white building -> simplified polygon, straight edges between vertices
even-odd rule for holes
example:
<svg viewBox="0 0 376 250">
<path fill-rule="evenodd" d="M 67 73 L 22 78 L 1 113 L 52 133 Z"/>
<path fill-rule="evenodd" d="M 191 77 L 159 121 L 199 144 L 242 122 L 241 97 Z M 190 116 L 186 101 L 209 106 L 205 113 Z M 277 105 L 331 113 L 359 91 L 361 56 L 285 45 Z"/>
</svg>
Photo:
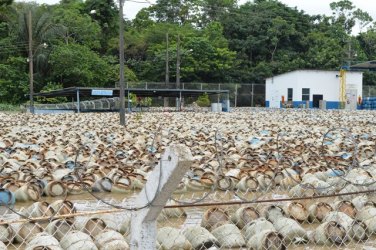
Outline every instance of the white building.
<svg viewBox="0 0 376 250">
<path fill-rule="evenodd" d="M 295 71 L 283 74 L 266 79 L 266 94 L 265 98 L 266 102 L 266 107 L 277 108 L 282 107 L 282 100 L 291 103 L 295 108 L 306 104 L 309 100 L 309 107 L 319 107 L 320 100 L 326 100 L 326 109 L 336 109 L 339 107 L 340 95 L 340 82 L 339 71 L 306 70 L 297 70 Z M 346 93 L 347 103 L 346 108 L 356 108 L 356 104 L 359 97 L 362 98 L 363 72 L 346 72 Z"/>
</svg>

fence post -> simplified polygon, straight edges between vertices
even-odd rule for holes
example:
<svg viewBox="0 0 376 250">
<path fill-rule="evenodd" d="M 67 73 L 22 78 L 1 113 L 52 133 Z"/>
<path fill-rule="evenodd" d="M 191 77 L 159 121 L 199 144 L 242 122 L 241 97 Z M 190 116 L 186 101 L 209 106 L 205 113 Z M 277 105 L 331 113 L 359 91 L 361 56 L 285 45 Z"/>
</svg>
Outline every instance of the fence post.
<svg viewBox="0 0 376 250">
<path fill-rule="evenodd" d="M 80 113 L 80 93 L 79 89 L 76 90 L 77 102 L 77 113 Z"/>
<path fill-rule="evenodd" d="M 252 84 L 252 91 L 251 95 L 252 93 L 251 98 L 251 107 L 254 107 L 254 84 Z"/>
<path fill-rule="evenodd" d="M 136 207 L 142 207 L 148 204 L 150 205 L 136 212 L 131 221 L 131 237 L 130 248 L 131 250 L 142 249 L 155 249 L 157 232 L 156 221 L 159 214 L 187 171 L 188 171 L 191 166 L 193 159 L 191 152 L 187 146 L 183 145 L 172 145 L 166 149 L 166 151 L 158 165 L 149 176 L 146 184 L 136 199 L 135 204 Z"/>
<path fill-rule="evenodd" d="M 238 84 L 235 84 L 235 99 L 234 103 L 235 109 L 237 107 L 237 103 L 238 91 Z"/>
</svg>

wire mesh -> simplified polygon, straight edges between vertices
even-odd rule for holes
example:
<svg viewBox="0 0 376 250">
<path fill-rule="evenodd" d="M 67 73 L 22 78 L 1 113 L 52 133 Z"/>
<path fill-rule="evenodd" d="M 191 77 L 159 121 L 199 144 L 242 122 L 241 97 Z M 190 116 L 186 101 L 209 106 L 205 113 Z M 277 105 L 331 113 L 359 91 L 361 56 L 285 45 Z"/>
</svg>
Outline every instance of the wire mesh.
<svg viewBox="0 0 376 250">
<path fill-rule="evenodd" d="M 216 102 L 226 100 L 229 98 L 230 103 L 232 107 L 265 107 L 265 84 L 259 84 L 245 83 L 241 84 L 235 83 L 181 83 L 180 89 L 199 90 L 228 90 L 229 94 L 219 96 L 215 94 L 210 96 L 210 102 Z M 120 106 L 120 102 L 118 97 L 111 98 L 102 98 L 91 100 L 80 100 L 80 111 L 86 111 L 94 110 L 99 111 L 113 111 L 118 110 Z M 137 108 L 136 104 L 128 103 L 130 109 L 134 111 L 159 111 L 164 109 L 158 109 L 164 106 L 166 100 L 171 111 L 175 109 L 176 103 L 176 98 L 165 98 L 161 97 L 151 97 L 151 103 L 150 107 Z M 159 82 L 147 82 L 143 83 L 139 82 L 135 83 L 130 81 L 129 88 L 148 89 L 176 89 L 176 83 L 171 83 L 167 84 Z M 40 109 L 77 110 L 77 103 L 73 101 L 69 102 L 56 104 L 36 104 L 35 106 Z M 185 111 L 191 111 L 192 105 L 197 101 L 197 97 L 188 97 L 183 99 L 183 107 Z"/>
<path fill-rule="evenodd" d="M 126 129 L 117 125 L 117 117 L 112 114 L 93 114 L 46 116 L 34 116 L 27 114 L 1 114 L 0 163 L 0 201 L 0 249 L 39 249 L 43 247 L 53 249 L 126 249 L 130 247 L 131 220 L 141 208 L 134 207 L 134 200 L 148 179 L 148 174 L 155 168 L 164 166 L 160 160 L 165 148 L 174 143 L 182 143 L 190 148 L 194 158 L 190 171 L 184 177 L 157 220 L 156 249 L 294 249 L 371 248 L 376 246 L 376 226 L 375 113 L 367 111 L 338 111 L 249 109 L 226 114 L 190 113 L 129 115 Z"/>
</svg>

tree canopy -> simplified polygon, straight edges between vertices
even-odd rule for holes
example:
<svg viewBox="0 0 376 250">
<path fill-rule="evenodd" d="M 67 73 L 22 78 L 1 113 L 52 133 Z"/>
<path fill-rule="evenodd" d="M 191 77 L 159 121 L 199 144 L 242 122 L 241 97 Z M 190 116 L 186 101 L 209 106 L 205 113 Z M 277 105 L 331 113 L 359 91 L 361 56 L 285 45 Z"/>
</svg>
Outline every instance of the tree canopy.
<svg viewBox="0 0 376 250">
<path fill-rule="evenodd" d="M 309 15 L 303 11 L 289 7 L 277 0 L 254 0 L 241 5 L 235 0 L 157 0 L 155 4 L 140 10 L 133 20 L 125 20 L 124 30 L 126 69 L 126 80 L 163 82 L 165 78 L 166 56 L 168 49 L 169 59 L 170 81 L 176 81 L 177 53 L 179 46 L 181 61 L 181 82 L 232 83 L 264 83 L 264 79 L 273 75 L 299 69 L 314 69 L 337 70 L 342 66 L 356 61 L 376 60 L 376 23 L 366 10 L 359 9 L 349 0 L 342 0 L 328 3 L 332 11 L 331 15 Z M 25 95 L 28 91 L 28 13 L 32 13 L 32 50 L 35 68 L 34 83 L 36 92 L 59 87 L 82 86 L 112 87 L 117 85 L 119 65 L 118 7 L 113 0 L 61 0 L 59 4 L 51 5 L 0 0 L 0 102 L 21 103 L 26 101 Z M 368 71 L 365 75 L 364 84 L 376 85 L 376 75 Z M 167 47 L 166 41 L 167 33 L 169 38 Z M 355 29 L 360 33 L 354 34 Z"/>
</svg>

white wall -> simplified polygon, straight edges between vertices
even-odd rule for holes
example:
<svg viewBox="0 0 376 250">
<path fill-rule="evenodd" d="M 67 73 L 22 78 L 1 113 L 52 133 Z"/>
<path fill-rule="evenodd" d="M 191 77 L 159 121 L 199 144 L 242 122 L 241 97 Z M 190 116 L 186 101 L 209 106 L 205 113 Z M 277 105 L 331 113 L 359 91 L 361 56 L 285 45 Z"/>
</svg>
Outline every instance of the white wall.
<svg viewBox="0 0 376 250">
<path fill-rule="evenodd" d="M 266 98 L 265 100 L 270 102 L 270 107 L 279 108 L 281 104 L 279 104 L 282 99 L 282 96 L 285 96 L 285 100 L 287 101 L 287 89 L 289 88 L 293 88 L 293 98 L 295 98 L 298 84 L 297 71 L 293 71 L 295 72 L 291 72 L 281 75 L 266 79 Z"/>
<path fill-rule="evenodd" d="M 291 72 L 270 78 L 266 79 L 266 101 L 269 101 L 270 107 L 277 107 L 277 102 L 272 100 L 274 96 L 279 96 L 279 102 L 284 95 L 286 102 L 288 97 L 287 88 L 293 88 L 293 101 L 302 101 L 302 88 L 310 88 L 310 101 L 312 101 L 315 94 L 322 95 L 324 100 L 331 102 L 339 102 L 340 78 L 335 76 L 339 75 L 339 71 L 329 71 L 307 70 L 299 70 L 297 71 Z M 346 81 L 347 87 L 352 87 L 357 89 L 358 95 L 362 97 L 362 82 L 363 76 L 361 72 L 347 72 L 346 77 Z"/>
</svg>

